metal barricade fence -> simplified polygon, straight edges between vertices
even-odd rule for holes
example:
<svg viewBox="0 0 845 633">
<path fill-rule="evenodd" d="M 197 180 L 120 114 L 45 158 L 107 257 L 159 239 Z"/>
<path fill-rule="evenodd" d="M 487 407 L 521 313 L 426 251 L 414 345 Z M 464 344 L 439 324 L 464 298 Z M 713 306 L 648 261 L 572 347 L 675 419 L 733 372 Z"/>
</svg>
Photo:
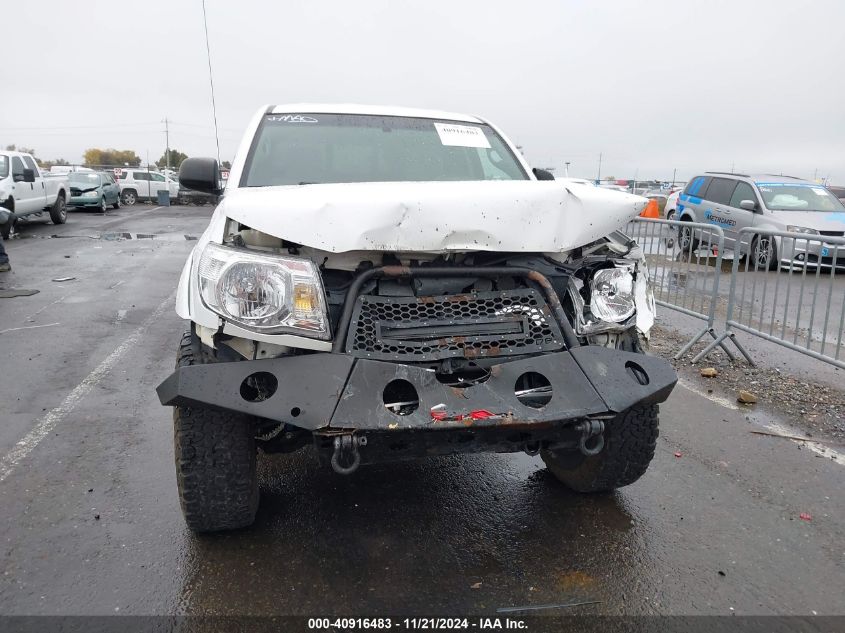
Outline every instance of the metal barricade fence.
<svg viewBox="0 0 845 633">
<path fill-rule="evenodd" d="M 738 243 L 733 262 L 728 302 L 725 331 L 692 360 L 697 361 L 730 338 L 736 345 L 735 330 L 745 332 L 845 369 L 845 342 L 842 335 L 845 322 L 845 277 L 836 275 L 845 271 L 845 238 L 815 234 L 783 232 L 751 228 L 740 229 L 728 242 Z M 747 360 L 752 361 L 740 346 Z"/>
<path fill-rule="evenodd" d="M 716 332 L 715 326 L 724 243 L 724 233 L 721 227 L 711 224 L 659 219 L 635 218 L 627 227 L 626 233 L 639 244 L 648 265 L 649 275 L 656 303 L 662 306 L 705 321 L 705 327 L 695 334 L 676 354 L 675 359 L 683 357 L 700 339 L 709 334 L 715 340 L 708 348 L 708 353 L 718 344 L 732 361 L 736 359 L 724 342 L 729 338 Z M 748 358 L 744 350 L 738 346 L 739 350 Z"/>
</svg>

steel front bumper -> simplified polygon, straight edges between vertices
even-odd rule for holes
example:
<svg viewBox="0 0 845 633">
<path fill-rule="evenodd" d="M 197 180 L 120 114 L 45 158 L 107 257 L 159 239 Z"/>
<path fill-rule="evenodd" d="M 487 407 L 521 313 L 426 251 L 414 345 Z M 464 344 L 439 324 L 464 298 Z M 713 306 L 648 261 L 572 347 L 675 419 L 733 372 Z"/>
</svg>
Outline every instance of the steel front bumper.
<svg viewBox="0 0 845 633">
<path fill-rule="evenodd" d="M 674 370 L 664 359 L 599 347 L 588 346 L 493 365 L 489 379 L 484 383 L 461 389 L 445 386 L 436 379 L 434 372 L 421 367 L 356 358 L 343 354 L 323 353 L 263 360 L 206 364 L 179 368 L 156 389 L 162 405 L 210 406 L 284 422 L 306 429 L 338 428 L 366 430 L 437 429 L 464 427 L 493 427 L 511 424 L 538 424 L 620 412 L 638 403 L 657 403 L 666 400 L 678 379 Z M 541 409 L 524 406 L 514 395 L 517 378 L 527 372 L 537 372 L 546 377 L 552 386 L 552 400 Z M 415 388 L 419 399 L 419 408 L 407 415 L 397 415 L 385 407 L 383 396 L 386 385 L 396 379 L 406 380 Z M 257 372 L 271 374 L 279 384 L 274 393 L 264 401 L 250 401 L 241 394 L 243 382 Z M 471 415 L 482 410 L 484 415 Z M 446 416 L 431 413 L 446 412 Z"/>
</svg>

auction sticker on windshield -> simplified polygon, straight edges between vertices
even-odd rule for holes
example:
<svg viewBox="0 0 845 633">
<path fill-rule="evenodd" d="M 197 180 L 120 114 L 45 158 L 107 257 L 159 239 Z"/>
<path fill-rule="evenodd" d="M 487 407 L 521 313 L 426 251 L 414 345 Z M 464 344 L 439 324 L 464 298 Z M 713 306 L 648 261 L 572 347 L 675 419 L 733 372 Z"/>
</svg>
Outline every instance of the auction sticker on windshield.
<svg viewBox="0 0 845 633">
<path fill-rule="evenodd" d="M 442 145 L 447 146 L 490 148 L 491 146 L 489 141 L 481 128 L 477 127 L 453 124 L 439 123 L 435 122 L 434 125 L 440 138 Z"/>
</svg>

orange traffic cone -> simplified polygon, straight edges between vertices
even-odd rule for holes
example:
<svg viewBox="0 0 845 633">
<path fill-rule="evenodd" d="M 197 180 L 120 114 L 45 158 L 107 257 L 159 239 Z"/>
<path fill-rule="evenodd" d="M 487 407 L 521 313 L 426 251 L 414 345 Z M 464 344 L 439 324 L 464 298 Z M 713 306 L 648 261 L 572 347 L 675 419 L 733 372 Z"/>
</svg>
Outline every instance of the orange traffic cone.
<svg viewBox="0 0 845 633">
<path fill-rule="evenodd" d="M 658 202 L 654 199 L 650 199 L 643 211 L 640 213 L 640 217 L 649 218 L 660 218 Z"/>
</svg>

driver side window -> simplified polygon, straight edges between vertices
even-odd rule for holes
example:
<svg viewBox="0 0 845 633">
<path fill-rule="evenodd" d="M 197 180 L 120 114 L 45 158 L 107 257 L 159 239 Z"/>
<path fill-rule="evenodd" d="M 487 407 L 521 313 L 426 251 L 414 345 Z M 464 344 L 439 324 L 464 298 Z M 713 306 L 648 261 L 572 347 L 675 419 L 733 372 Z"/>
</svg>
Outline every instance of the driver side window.
<svg viewBox="0 0 845 633">
<path fill-rule="evenodd" d="M 740 208 L 740 204 L 742 200 L 751 200 L 757 202 L 756 196 L 751 186 L 744 182 L 740 181 L 737 185 L 728 205 L 734 208 Z"/>
<path fill-rule="evenodd" d="M 20 157 L 16 156 L 12 156 L 12 168 L 13 180 L 23 180 L 24 165 Z"/>
</svg>

